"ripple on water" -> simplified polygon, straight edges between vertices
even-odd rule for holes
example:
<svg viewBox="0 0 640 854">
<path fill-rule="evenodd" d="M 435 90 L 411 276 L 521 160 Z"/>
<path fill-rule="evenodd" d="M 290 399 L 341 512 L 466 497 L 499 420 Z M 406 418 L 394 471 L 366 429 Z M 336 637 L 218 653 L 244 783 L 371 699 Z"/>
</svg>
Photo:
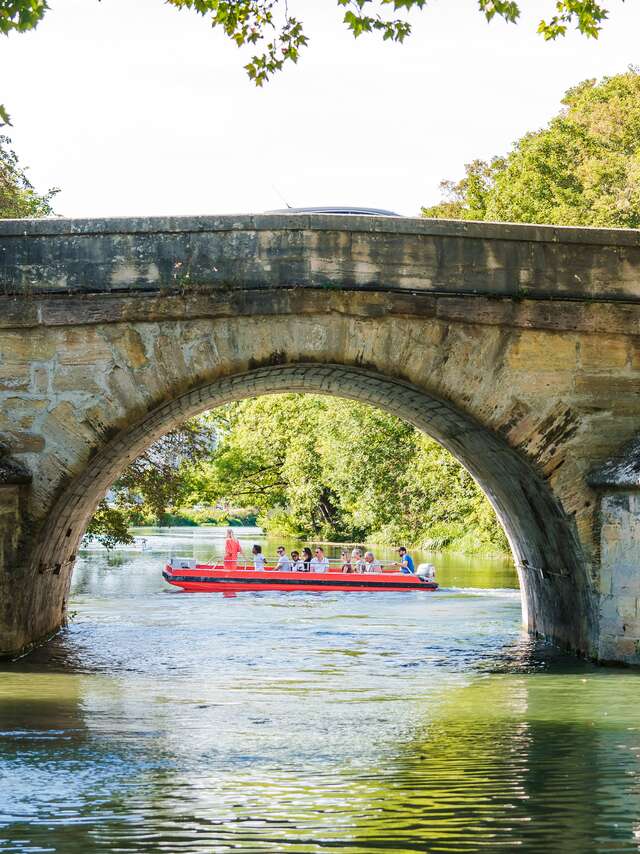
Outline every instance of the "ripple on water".
<svg viewBox="0 0 640 854">
<path fill-rule="evenodd" d="M 4 668 L 0 676 L 0 776 L 3 786 L 0 826 L 1 852 L 211 852 L 420 851 L 637 852 L 640 846 L 640 716 L 636 673 L 604 671 L 568 659 L 520 634 L 517 592 L 497 589 L 447 589 L 435 596 L 405 594 L 241 595 L 235 599 L 164 592 L 155 557 L 143 554 L 111 567 L 97 552 L 80 569 L 74 606 L 80 612 L 68 630 L 35 655 Z"/>
</svg>

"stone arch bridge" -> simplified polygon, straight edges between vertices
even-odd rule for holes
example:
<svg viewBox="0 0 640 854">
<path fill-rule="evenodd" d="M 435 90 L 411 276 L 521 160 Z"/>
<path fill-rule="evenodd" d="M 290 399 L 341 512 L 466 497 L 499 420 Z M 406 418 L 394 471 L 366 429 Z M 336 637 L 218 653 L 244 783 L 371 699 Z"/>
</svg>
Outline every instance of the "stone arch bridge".
<svg viewBox="0 0 640 854">
<path fill-rule="evenodd" d="M 531 631 L 597 660 L 640 663 L 640 443 L 635 439 L 640 426 L 640 232 L 345 216 L 267 215 L 189 219 L 8 221 L 0 223 L 0 653 L 14 656 L 57 629 L 62 622 L 78 543 L 94 507 L 121 470 L 152 441 L 190 415 L 229 400 L 286 390 L 323 392 L 369 402 L 399 414 L 440 441 L 471 471 L 495 506 L 509 538 L 522 584 L 524 621 Z"/>
</svg>

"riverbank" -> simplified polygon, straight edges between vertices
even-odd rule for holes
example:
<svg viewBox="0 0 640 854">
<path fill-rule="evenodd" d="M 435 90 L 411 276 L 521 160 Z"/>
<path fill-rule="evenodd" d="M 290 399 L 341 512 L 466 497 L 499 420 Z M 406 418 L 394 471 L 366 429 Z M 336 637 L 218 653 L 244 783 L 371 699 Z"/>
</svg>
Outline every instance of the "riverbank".
<svg viewBox="0 0 640 854">
<path fill-rule="evenodd" d="M 410 552 L 421 552 L 493 558 L 510 559 L 510 553 L 496 548 L 495 545 L 481 542 L 471 533 L 448 542 L 447 545 L 441 545 L 443 538 L 434 539 L 432 544 L 417 544 L 404 541 L 387 541 L 370 538 L 365 541 L 320 539 L 313 538 L 293 537 L 289 534 L 265 529 L 257 525 L 252 525 L 249 516 L 240 521 L 236 519 L 218 523 L 211 522 L 197 523 L 186 517 L 171 516 L 168 524 L 159 526 L 149 525 L 143 527 L 166 529 L 176 528 L 201 529 L 205 530 L 233 528 L 235 530 L 252 526 L 259 536 L 274 542 L 280 539 L 300 545 L 316 545 L 350 549 L 364 546 L 375 549 L 392 550 L 404 544 Z M 132 531 L 140 530 L 140 526 L 135 526 Z"/>
</svg>

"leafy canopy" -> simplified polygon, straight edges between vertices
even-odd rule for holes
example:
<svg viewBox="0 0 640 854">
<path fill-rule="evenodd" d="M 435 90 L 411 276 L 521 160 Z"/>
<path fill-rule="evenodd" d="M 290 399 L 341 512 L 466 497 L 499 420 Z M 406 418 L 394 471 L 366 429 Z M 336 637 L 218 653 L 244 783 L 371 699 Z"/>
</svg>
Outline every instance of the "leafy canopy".
<svg viewBox="0 0 640 854">
<path fill-rule="evenodd" d="M 488 501 L 468 473 L 441 446 L 398 418 L 367 405 L 316 395 L 287 394 L 257 398 L 223 406 L 199 422 L 190 422 L 182 429 L 195 432 L 197 440 L 186 440 L 179 430 L 152 447 L 116 482 L 110 504 L 101 506 L 90 532 L 118 538 L 107 509 L 137 522 L 150 515 L 160 520 L 166 512 L 196 505 L 230 505 L 257 511 L 261 525 L 271 534 L 355 541 L 405 542 L 439 548 L 455 543 L 465 550 L 507 550 L 505 538 Z"/>
<path fill-rule="evenodd" d="M 308 42 L 301 20 L 289 13 L 287 0 L 164 0 L 178 9 L 188 9 L 208 18 L 214 27 L 218 27 L 239 46 L 257 46 L 258 50 L 245 67 L 250 78 L 260 86 L 287 62 L 297 62 L 300 51 Z M 423 10 L 428 0 L 334 0 L 344 11 L 342 20 L 355 37 L 372 32 L 380 33 L 383 39 L 401 42 L 412 32 L 408 14 L 413 10 Z M 607 9 L 598 0 L 557 0 L 554 4 L 549 3 L 552 13 L 550 18 L 540 20 L 538 32 L 547 40 L 563 36 L 571 25 L 586 36 L 596 38 L 607 15 Z M 34 28 L 42 19 L 49 7 L 46 0 L 0 0 L 0 33 L 21 32 Z M 489 22 L 496 17 L 514 23 L 520 17 L 520 5 L 514 0 L 478 0 L 479 9 Z"/>
<path fill-rule="evenodd" d="M 0 135 L 0 219 L 5 218 L 40 217 L 53 215 L 51 202 L 58 190 L 53 188 L 43 195 L 37 193 L 28 178 L 24 169 L 20 166 L 17 155 L 10 147 L 11 141 L 8 137 Z"/>
<path fill-rule="evenodd" d="M 631 68 L 625 73 L 601 80 L 586 80 L 567 92 L 562 102 L 563 107 L 544 129 L 526 135 L 517 141 L 508 155 L 495 157 L 489 161 L 476 160 L 466 166 L 464 179 L 442 182 L 443 202 L 421 210 L 427 217 L 609 227 L 640 228 L 640 70 Z"/>
<path fill-rule="evenodd" d="M 174 511 L 190 500 L 196 489 L 194 475 L 209 458 L 214 451 L 218 435 L 217 424 L 214 418 L 204 416 L 190 420 L 180 427 L 171 431 L 153 444 L 128 467 L 113 485 L 107 498 L 100 503 L 88 526 L 85 536 L 90 540 L 97 540 L 108 548 L 120 543 L 132 542 L 132 538 L 128 531 L 129 525 L 142 523 L 151 520 L 161 523 L 167 514 Z"/>
</svg>

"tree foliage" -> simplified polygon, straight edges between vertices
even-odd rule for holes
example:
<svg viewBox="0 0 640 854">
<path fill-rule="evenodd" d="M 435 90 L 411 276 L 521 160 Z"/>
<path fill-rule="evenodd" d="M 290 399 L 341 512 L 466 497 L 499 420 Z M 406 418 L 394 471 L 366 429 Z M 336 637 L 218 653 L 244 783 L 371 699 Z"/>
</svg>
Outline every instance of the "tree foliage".
<svg viewBox="0 0 640 854">
<path fill-rule="evenodd" d="M 258 49 L 244 68 L 256 84 L 261 85 L 287 62 L 297 62 L 300 51 L 308 42 L 302 21 L 289 13 L 287 0 L 164 0 L 175 8 L 191 10 L 209 19 L 212 25 L 219 28 L 240 47 L 245 45 Z M 384 40 L 403 41 L 411 32 L 410 13 L 414 10 L 423 10 L 428 0 L 334 0 L 342 11 L 343 22 L 355 37 L 372 32 L 380 34 Z M 548 6 L 552 15 L 539 21 L 538 32 L 547 40 L 563 36 L 571 25 L 588 37 L 597 37 L 608 12 L 599 0 L 557 0 Z M 22 32 L 37 26 L 49 8 L 46 0 L 0 0 L 0 33 Z M 520 4 L 514 0 L 478 0 L 479 11 L 490 21 L 497 17 L 513 23 L 520 17 Z"/>
<path fill-rule="evenodd" d="M 476 160 L 466 166 L 464 178 L 458 182 L 446 181 L 441 184 L 445 199 L 435 206 L 423 208 L 423 214 L 428 217 L 610 227 L 640 228 L 640 72 L 633 67 L 626 72 L 600 81 L 586 80 L 566 93 L 560 113 L 542 130 L 524 135 L 506 156 L 495 157 L 489 162 Z"/>
<path fill-rule="evenodd" d="M 100 506 L 88 532 L 109 546 L 117 542 L 128 521 L 138 523 L 151 517 L 157 522 L 186 506 L 220 504 L 255 510 L 268 533 L 337 540 L 391 542 L 405 541 L 438 549 L 455 544 L 467 550 L 507 550 L 504 535 L 486 498 L 467 472 L 443 448 L 400 419 L 364 404 L 317 395 L 281 394 L 229 404 L 167 435 L 136 460 L 114 485 L 109 501 Z"/>
<path fill-rule="evenodd" d="M 42 217 L 52 215 L 53 211 L 51 204 L 53 198 L 58 191 L 53 188 L 43 195 L 37 193 L 28 178 L 25 171 L 20 165 L 17 155 L 10 147 L 11 141 L 8 137 L 0 135 L 0 218 Z"/>
<path fill-rule="evenodd" d="M 166 515 L 189 502 L 194 494 L 194 475 L 213 452 L 217 439 L 217 432 L 215 420 L 206 416 L 190 420 L 180 427 L 166 434 L 129 465 L 112 487 L 107 499 L 101 502 L 90 522 L 86 532 L 87 539 L 99 541 L 109 549 L 118 543 L 127 543 L 133 541 L 128 532 L 128 525 L 150 521 L 161 524 Z"/>
<path fill-rule="evenodd" d="M 316 395 L 284 394 L 230 404 L 218 412 L 219 444 L 211 460 L 194 475 L 192 500 L 212 503 L 223 500 L 258 509 L 261 523 L 271 532 L 333 539 L 391 541 L 403 540 L 439 548 L 467 538 L 467 546 L 506 549 L 505 537 L 484 495 L 468 473 L 443 448 L 397 417 L 363 404 Z"/>
<path fill-rule="evenodd" d="M 131 544 L 134 538 L 129 531 L 130 515 L 121 508 L 110 505 L 105 498 L 100 502 L 85 531 L 85 538 L 86 542 L 97 541 L 109 549 L 119 544 Z"/>
</svg>

